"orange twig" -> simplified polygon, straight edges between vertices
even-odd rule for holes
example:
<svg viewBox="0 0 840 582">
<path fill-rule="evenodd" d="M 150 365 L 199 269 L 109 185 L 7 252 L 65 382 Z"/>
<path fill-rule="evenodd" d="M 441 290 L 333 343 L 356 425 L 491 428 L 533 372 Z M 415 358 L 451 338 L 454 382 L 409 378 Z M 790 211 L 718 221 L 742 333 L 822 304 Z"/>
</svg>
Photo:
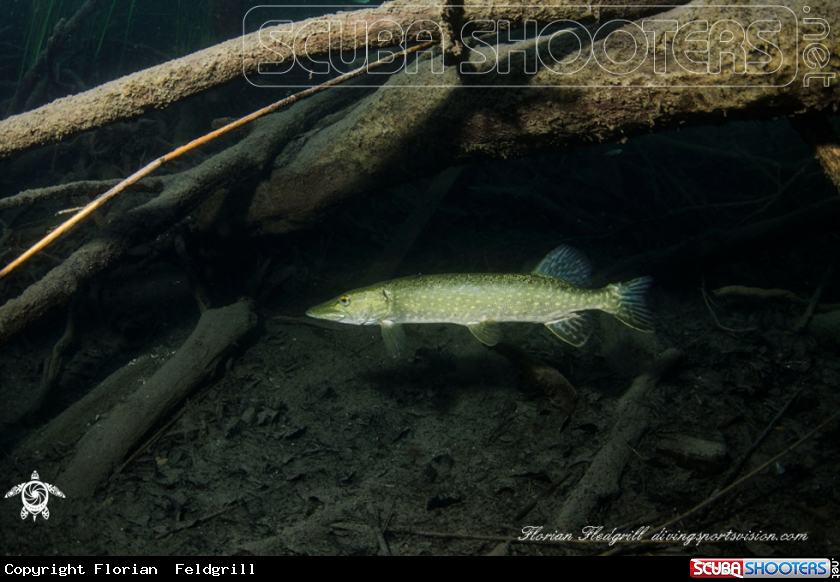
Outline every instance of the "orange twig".
<svg viewBox="0 0 840 582">
<path fill-rule="evenodd" d="M 150 174 L 164 164 L 182 155 L 231 131 L 239 128 L 259 118 L 304 98 L 363 74 L 369 70 L 394 61 L 397 56 L 410 54 L 430 47 L 439 41 L 428 41 L 354 70 L 321 84 L 285 98 L 186 144 L 167 154 L 156 159 L 89 203 L 78 212 L 30 248 L 19 257 L 0 271 L 0 280 L 16 269 L 122 191 Z"/>
</svg>

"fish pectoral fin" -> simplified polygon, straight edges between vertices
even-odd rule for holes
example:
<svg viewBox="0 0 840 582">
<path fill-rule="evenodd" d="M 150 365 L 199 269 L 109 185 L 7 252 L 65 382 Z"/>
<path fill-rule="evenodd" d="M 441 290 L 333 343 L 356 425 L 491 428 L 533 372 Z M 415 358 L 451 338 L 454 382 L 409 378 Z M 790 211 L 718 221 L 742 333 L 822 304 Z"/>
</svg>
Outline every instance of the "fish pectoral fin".
<svg viewBox="0 0 840 582">
<path fill-rule="evenodd" d="M 401 324 L 395 323 L 388 321 L 382 321 L 380 324 L 382 337 L 384 341 L 386 350 L 389 356 L 393 358 L 398 358 L 404 352 L 406 343 L 405 334 Z"/>
<path fill-rule="evenodd" d="M 495 320 L 489 320 L 487 321 L 467 324 L 468 328 L 477 339 L 486 345 L 493 346 L 501 341 L 502 333 L 500 325 Z"/>
<path fill-rule="evenodd" d="M 592 334 L 592 325 L 589 317 L 584 314 L 574 314 L 569 317 L 562 320 L 546 323 L 546 327 L 562 340 L 576 347 L 582 346 Z"/>
</svg>

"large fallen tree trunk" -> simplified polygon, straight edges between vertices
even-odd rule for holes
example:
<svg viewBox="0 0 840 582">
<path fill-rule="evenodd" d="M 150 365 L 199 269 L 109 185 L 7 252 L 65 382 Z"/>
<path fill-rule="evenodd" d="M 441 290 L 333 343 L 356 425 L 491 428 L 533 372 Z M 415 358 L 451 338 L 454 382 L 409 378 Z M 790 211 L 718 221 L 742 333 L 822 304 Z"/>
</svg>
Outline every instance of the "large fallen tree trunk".
<svg viewBox="0 0 840 582">
<path fill-rule="evenodd" d="M 374 8 L 334 14 L 293 23 L 288 30 L 273 27 L 230 40 L 178 59 L 128 75 L 80 94 L 60 99 L 32 111 L 0 121 L 0 159 L 30 148 L 56 142 L 81 132 L 163 108 L 193 95 L 258 72 L 261 65 L 303 55 L 316 58 L 338 50 L 352 51 L 366 46 L 367 38 L 355 34 L 355 23 L 360 21 L 369 27 L 370 46 L 375 47 L 415 40 L 418 36 L 440 38 L 440 30 L 431 23 L 441 20 L 441 2 L 399 0 Z M 596 15 L 592 9 L 567 0 L 533 0 L 522 6 L 500 0 L 473 1 L 465 2 L 463 21 L 509 20 L 515 28 L 527 19 L 545 24 L 557 19 L 590 20 Z M 623 6 L 636 4 L 647 7 L 684 3 L 689 0 L 600 0 L 597 14 L 606 13 L 610 5 Z M 326 22 L 330 22 L 331 34 L 324 32 Z M 275 18 L 286 17 L 283 13 L 273 12 Z M 655 12 L 657 8 L 648 8 L 646 12 Z"/>
<path fill-rule="evenodd" d="M 726 66 L 715 75 L 702 75 L 679 67 L 664 76 L 655 70 L 654 58 L 649 58 L 630 74 L 616 74 L 600 66 L 582 68 L 578 73 L 559 76 L 547 67 L 532 75 L 459 75 L 453 66 L 439 74 L 399 75 L 340 120 L 302 139 L 278 157 L 271 179 L 261 184 L 248 209 L 247 220 L 265 232 L 288 232 L 320 220 L 320 211 L 385 180 L 394 183 L 437 171 L 444 167 L 481 158 L 502 158 L 561 150 L 694 124 L 794 114 L 802 111 L 835 110 L 840 104 L 840 89 L 835 81 L 825 87 L 819 77 L 806 84 L 797 74 L 797 37 L 779 39 L 779 52 L 786 58 L 768 63 L 760 86 L 743 86 L 743 76 Z M 516 69 L 516 59 L 522 60 L 522 45 L 503 50 L 471 51 L 476 70 Z M 661 39 L 672 21 L 701 21 L 710 8 L 691 4 L 656 16 L 652 28 Z M 840 25 L 840 5 L 823 1 L 818 11 Z M 618 62 L 632 60 L 636 44 L 612 49 L 610 56 Z M 823 75 L 840 75 L 840 60 L 834 58 L 821 70 Z M 544 55 L 547 45 L 533 42 L 524 49 Z M 832 55 L 840 52 L 840 41 L 824 39 Z M 673 52 L 688 51 L 691 43 L 674 43 Z M 797 0 L 789 7 L 799 14 L 806 1 Z M 738 18 L 737 8 L 734 12 L 720 12 L 719 17 Z M 605 49 L 603 41 L 593 46 L 593 55 Z M 511 84 L 524 87 L 518 90 L 496 87 Z M 620 30 L 633 30 L 636 24 L 629 24 Z"/>
<path fill-rule="evenodd" d="M 625 75 L 596 66 L 560 77 L 547 67 L 532 75 L 516 74 L 516 67 L 534 55 L 571 47 L 550 45 L 551 38 L 469 51 L 469 65 L 481 75 L 458 74 L 454 67 L 440 67 L 441 55 L 421 57 L 417 74 L 400 73 L 391 76 L 385 86 L 339 111 L 316 110 L 306 103 L 272 117 L 230 151 L 213 158 L 180 180 L 175 177 L 159 198 L 108 229 L 107 236 L 86 245 L 87 258 L 78 252 L 21 296 L 0 308 L 0 343 L 22 329 L 49 309 L 68 300 L 83 281 L 108 267 L 145 236 L 155 236 L 187 214 L 211 192 L 223 189 L 213 202 L 262 232 L 289 232 L 318 222 L 328 210 L 358 193 L 379 185 L 392 185 L 465 161 L 555 151 L 593 142 L 617 140 L 645 132 L 700 123 L 773 116 L 836 108 L 840 100 L 836 81 L 817 79 L 807 85 L 797 74 L 797 37 L 774 39 L 777 58 L 758 64 L 764 71 L 761 87 L 743 87 L 745 77 L 729 66 L 710 77 L 678 67 L 663 78 L 652 57 Z M 642 25 L 663 37 L 672 20 L 701 20 L 708 16 L 709 7 L 693 4 L 664 14 L 645 24 L 628 24 L 619 30 L 634 32 Z M 225 198 L 224 190 L 239 174 L 259 172 L 281 147 L 269 179 L 262 181 L 253 197 Z M 808 3 L 812 13 L 840 25 L 840 6 L 825 0 Z M 636 44 L 610 48 L 615 62 L 632 61 Z M 840 73 L 840 61 L 832 58 L 820 71 L 825 75 Z M 840 52 L 840 43 L 829 36 L 821 41 L 832 55 Z M 737 8 L 715 7 L 721 18 L 738 18 Z M 319 112 L 322 118 L 299 123 L 300 111 Z M 687 50 L 691 46 L 686 39 L 674 43 L 674 51 Z M 148 231 L 149 209 L 166 208 L 165 214 L 156 213 Z M 790 6 L 799 15 L 806 1 L 798 0 Z M 594 52 L 607 50 L 602 39 L 591 46 Z M 187 198 L 177 193 L 186 183 L 191 193 Z M 497 74 L 507 64 L 512 73 Z M 358 98 L 346 90 L 333 92 Z M 499 88 L 513 83 L 521 89 Z"/>
</svg>

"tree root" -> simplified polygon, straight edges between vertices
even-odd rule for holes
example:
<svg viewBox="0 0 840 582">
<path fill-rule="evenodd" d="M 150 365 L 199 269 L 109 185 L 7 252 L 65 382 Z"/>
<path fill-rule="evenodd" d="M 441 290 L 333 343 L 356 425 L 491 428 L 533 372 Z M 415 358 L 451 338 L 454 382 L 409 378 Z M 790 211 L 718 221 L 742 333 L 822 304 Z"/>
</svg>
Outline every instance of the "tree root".
<svg viewBox="0 0 840 582">
<path fill-rule="evenodd" d="M 680 356 L 679 351 L 672 348 L 662 353 L 653 364 L 651 371 L 640 375 L 633 382 L 630 388 L 621 398 L 616 409 L 614 425 L 608 441 L 597 454 L 583 477 L 568 494 L 564 503 L 553 525 L 560 531 L 577 531 L 587 522 L 590 511 L 605 499 L 617 496 L 620 492 L 619 482 L 625 467 L 632 454 L 632 447 L 641 437 L 647 426 L 646 395 L 656 385 L 660 378 L 676 364 Z"/>
<path fill-rule="evenodd" d="M 35 435 L 21 445 L 18 455 L 22 458 L 42 459 L 50 461 L 56 456 L 63 457 L 67 449 L 75 444 L 89 425 L 93 424 L 131 394 L 140 382 L 153 375 L 157 368 L 156 360 L 147 355 L 131 361 L 102 381 L 99 385 L 52 420 Z"/>
<path fill-rule="evenodd" d="M 721 323 L 712 307 L 711 302 L 708 297 L 705 286 L 705 275 L 701 279 L 701 285 L 700 292 L 706 307 L 719 329 L 729 332 L 736 333 L 743 333 L 753 331 L 755 331 L 756 327 L 742 328 L 738 328 L 738 329 L 727 327 L 722 324 Z"/>
<path fill-rule="evenodd" d="M 715 492 L 706 499 L 689 510 L 653 528 L 642 537 L 649 538 L 655 534 L 681 523 L 687 518 L 705 510 L 738 487 L 747 482 L 771 466 L 814 436 L 829 427 L 840 415 L 840 410 L 833 413 L 824 421 L 811 431 L 782 451 L 769 459 L 733 483 Z M 604 555 L 613 555 L 624 551 L 637 549 L 641 546 L 631 546 L 618 547 L 605 553 Z"/>
<path fill-rule="evenodd" d="M 67 183 L 48 187 L 26 190 L 15 195 L 0 199 L 0 211 L 33 204 L 46 200 L 97 196 L 120 183 L 122 180 L 92 180 Z M 163 190 L 164 179 L 154 177 L 144 179 L 126 189 L 126 191 L 159 192 Z"/>
<path fill-rule="evenodd" d="M 28 70 L 21 80 L 9 106 L 6 114 L 16 114 L 23 110 L 32 93 L 44 76 L 49 74 L 50 68 L 58 56 L 66 41 L 84 22 L 87 17 L 101 0 L 89 0 L 83 4 L 69 21 L 62 19 L 56 26 L 53 34 L 47 42 L 46 47 L 41 51 L 32 67 Z"/>
<path fill-rule="evenodd" d="M 554 367 L 516 347 L 502 342 L 489 348 L 504 356 L 522 372 L 525 381 L 543 391 L 555 406 L 568 416 L 572 413 L 578 400 L 577 392 L 567 378 Z"/>
<path fill-rule="evenodd" d="M 276 114 L 255 122 L 253 131 L 238 143 L 194 168 L 179 174 L 160 178 L 165 187 L 159 196 L 117 218 L 104 228 L 98 237 L 86 243 L 36 283 L 30 286 L 19 296 L 0 306 L 0 345 L 41 317 L 51 309 L 66 303 L 87 280 L 113 265 L 135 246 L 154 239 L 182 219 L 212 194 L 232 186 L 244 175 L 253 174 L 272 161 L 280 145 L 299 133 L 305 131 L 324 116 L 324 112 L 352 98 L 348 93 L 326 93 L 302 103 L 292 111 Z"/>
<path fill-rule="evenodd" d="M 62 475 L 65 491 L 74 496 L 91 496 L 142 436 L 195 388 L 214 374 L 218 366 L 237 343 L 257 325 L 257 318 L 249 301 L 242 301 L 227 307 L 204 312 L 195 329 L 185 343 L 169 361 L 141 387 L 91 428 L 79 442 L 75 456 Z"/>
<path fill-rule="evenodd" d="M 840 192 L 840 142 L 829 121 L 825 114 L 816 112 L 811 112 L 807 114 L 791 118 L 790 122 L 810 148 L 826 173 Z"/>
<path fill-rule="evenodd" d="M 155 171 L 163 165 L 221 136 L 234 131 L 256 120 L 307 97 L 361 75 L 369 70 L 390 62 L 394 58 L 389 56 L 318 85 L 287 97 L 194 140 L 161 157 L 157 158 L 80 209 L 69 219 L 54 229 L 18 258 L 0 271 L 0 279 L 21 265 L 105 204 L 110 200 Z M 403 56 L 431 47 L 435 43 L 431 41 L 403 50 Z"/>
<path fill-rule="evenodd" d="M 793 303 L 808 304 L 809 300 L 800 297 L 790 290 L 782 289 L 768 289 L 735 285 L 731 285 L 710 291 L 711 294 L 717 297 L 738 297 L 753 298 L 762 300 L 773 299 L 779 299 L 788 301 Z M 840 310 L 840 304 L 835 304 L 817 303 L 814 310 L 818 313 L 826 313 Z"/>
</svg>

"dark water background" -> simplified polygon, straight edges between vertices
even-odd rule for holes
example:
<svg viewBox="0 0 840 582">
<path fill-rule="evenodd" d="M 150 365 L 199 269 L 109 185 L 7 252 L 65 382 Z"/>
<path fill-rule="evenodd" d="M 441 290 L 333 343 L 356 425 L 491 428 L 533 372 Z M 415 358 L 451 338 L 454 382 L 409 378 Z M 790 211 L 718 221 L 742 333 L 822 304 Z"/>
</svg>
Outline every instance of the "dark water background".
<svg viewBox="0 0 840 582">
<path fill-rule="evenodd" d="M 242 34 L 246 12 L 261 4 L 242 0 L 105 0 L 89 14 L 79 32 L 69 39 L 56 66 L 59 81 L 69 87 L 74 81 L 61 73 L 61 69 L 72 70 L 87 87 L 92 87 L 131 72 L 170 60 Z M 1 0 L 0 5 L 0 56 L 0 101 L 33 63 L 46 44 L 60 19 L 71 19 L 86 0 Z M 329 2 L 276 2 L 271 5 L 289 7 L 282 10 L 282 17 L 291 20 L 300 20 L 333 11 L 318 6 Z M 61 92 L 56 88 L 45 99 L 61 96 Z"/>
</svg>

